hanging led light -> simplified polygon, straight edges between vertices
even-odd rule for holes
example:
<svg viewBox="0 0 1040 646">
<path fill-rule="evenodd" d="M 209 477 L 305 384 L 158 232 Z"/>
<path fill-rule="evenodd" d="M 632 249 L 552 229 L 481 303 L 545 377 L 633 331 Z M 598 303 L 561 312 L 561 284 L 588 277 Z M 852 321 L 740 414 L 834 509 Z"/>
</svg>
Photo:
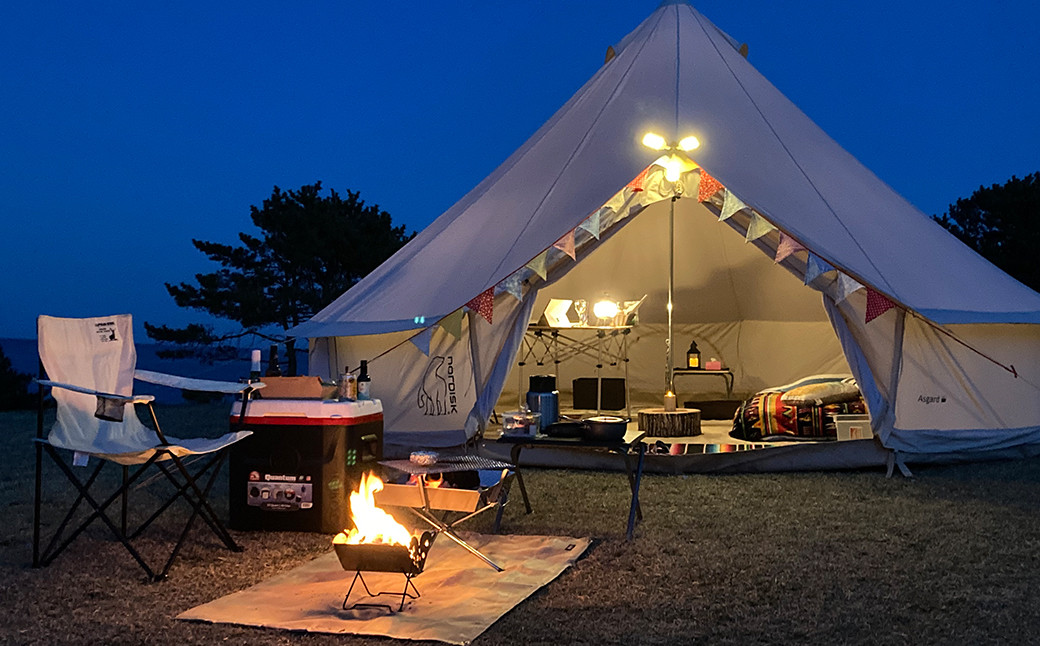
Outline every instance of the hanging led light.
<svg viewBox="0 0 1040 646">
<path fill-rule="evenodd" d="M 700 143 L 697 137 L 691 135 L 684 138 L 679 141 L 676 147 L 680 150 L 686 152 L 698 148 Z"/>
<path fill-rule="evenodd" d="M 651 132 L 647 132 L 642 139 L 642 144 L 654 150 L 664 150 L 667 146 L 667 141 L 661 136 Z"/>
<path fill-rule="evenodd" d="M 683 172 L 698 168 L 698 165 L 694 162 L 684 153 L 699 147 L 700 143 L 697 137 L 691 135 L 683 138 L 678 143 L 668 144 L 664 137 L 652 132 L 647 132 L 642 139 L 642 144 L 654 150 L 666 150 L 670 153 L 662 156 L 653 163 L 664 168 L 666 180 L 672 183 L 679 181 Z"/>
</svg>

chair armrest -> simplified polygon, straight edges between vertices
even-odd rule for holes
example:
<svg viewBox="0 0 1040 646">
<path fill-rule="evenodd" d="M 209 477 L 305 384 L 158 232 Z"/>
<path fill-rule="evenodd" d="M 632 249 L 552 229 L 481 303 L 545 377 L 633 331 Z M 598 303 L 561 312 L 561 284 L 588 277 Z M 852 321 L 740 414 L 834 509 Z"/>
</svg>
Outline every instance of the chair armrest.
<svg viewBox="0 0 1040 646">
<path fill-rule="evenodd" d="M 135 370 L 134 378 L 138 380 L 158 385 L 189 390 L 230 394 L 238 394 L 248 390 L 257 390 L 266 386 L 262 382 L 244 383 L 209 380 L 197 379 L 177 376 L 145 370 Z"/>
<path fill-rule="evenodd" d="M 75 385 L 47 380 L 36 379 L 35 381 L 40 385 L 55 388 L 60 388 L 71 391 L 126 403 L 149 403 L 154 400 L 154 396 L 150 395 L 131 395 L 127 396 L 104 392 Z"/>
</svg>

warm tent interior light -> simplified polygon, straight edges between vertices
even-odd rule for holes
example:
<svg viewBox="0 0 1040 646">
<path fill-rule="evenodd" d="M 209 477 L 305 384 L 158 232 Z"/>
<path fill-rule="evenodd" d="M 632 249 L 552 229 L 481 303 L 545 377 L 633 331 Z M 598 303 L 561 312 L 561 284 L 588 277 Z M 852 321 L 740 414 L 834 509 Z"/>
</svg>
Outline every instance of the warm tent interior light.
<svg viewBox="0 0 1040 646">
<path fill-rule="evenodd" d="M 607 299 L 603 299 L 595 303 L 593 307 L 593 312 L 596 317 L 600 319 L 611 319 L 617 315 L 619 311 L 618 304 L 614 301 Z"/>
<path fill-rule="evenodd" d="M 668 378 L 662 367 L 667 329 L 670 223 L 674 223 L 674 337 L 684 345 L 691 340 L 733 371 L 733 392 L 742 397 L 813 374 L 851 372 L 864 396 L 879 445 L 907 457 L 1040 449 L 1040 296 L 970 250 L 851 156 L 763 77 L 741 53 L 738 43 L 683 0 L 668 0 L 612 48 L 616 54 L 509 158 L 396 254 L 291 334 L 309 338 L 311 371 L 334 377 L 338 368 L 368 358 L 376 395 L 383 401 L 386 443 L 431 447 L 461 444 L 485 429 L 494 410 L 515 407 L 523 385 L 516 361 L 531 322 L 538 320 L 550 298 L 567 299 L 576 294 L 648 294 L 627 340 L 633 406 L 659 406 Z M 573 379 L 596 373 L 577 360 L 556 367 L 562 403 Z M 682 161 L 677 176 L 648 163 L 646 146 Z M 696 165 L 683 150 L 692 131 L 712 145 L 697 148 Z M 672 390 L 691 389 L 685 380 Z"/>
</svg>

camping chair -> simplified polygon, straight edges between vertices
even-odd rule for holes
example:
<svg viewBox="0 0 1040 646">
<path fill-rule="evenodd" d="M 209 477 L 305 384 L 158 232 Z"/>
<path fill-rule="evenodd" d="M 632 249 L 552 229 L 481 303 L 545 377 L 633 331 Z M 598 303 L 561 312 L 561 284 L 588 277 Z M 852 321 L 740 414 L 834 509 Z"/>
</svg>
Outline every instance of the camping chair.
<svg viewBox="0 0 1040 646">
<path fill-rule="evenodd" d="M 130 314 L 99 318 L 74 319 L 43 316 L 38 317 L 38 345 L 41 367 L 48 380 L 41 373 L 37 427 L 33 551 L 33 567 L 49 566 L 95 519 L 106 525 L 153 582 L 164 578 L 199 516 L 229 550 L 241 551 L 206 499 L 229 447 L 251 433 L 243 430 L 214 439 L 179 439 L 163 434 L 155 414 L 152 395 L 133 395 L 133 379 L 184 389 L 242 395 L 248 401 L 250 391 L 264 384 L 242 384 L 182 378 L 135 369 L 136 357 Z M 158 571 L 148 564 L 131 542 L 179 499 L 185 500 L 193 509 L 164 565 Z M 41 551 L 41 519 L 43 454 L 48 454 L 79 494 Z M 174 493 L 135 529 L 127 531 L 128 494 L 135 483 L 148 484 L 144 474 L 155 472 L 151 478 L 170 481 Z M 108 463 L 122 468 L 122 479 L 113 492 L 103 497 L 93 493 L 105 480 L 98 477 Z M 56 421 L 46 438 L 43 434 L 44 387 L 49 387 L 57 406 Z M 84 501 L 93 510 L 76 527 L 69 526 Z M 135 405 L 147 406 L 154 428 L 147 427 L 137 416 Z M 82 478 L 77 472 L 93 457 L 99 463 Z M 109 509 L 119 500 L 119 519 L 110 518 Z M 183 457 L 198 456 L 189 466 Z"/>
</svg>

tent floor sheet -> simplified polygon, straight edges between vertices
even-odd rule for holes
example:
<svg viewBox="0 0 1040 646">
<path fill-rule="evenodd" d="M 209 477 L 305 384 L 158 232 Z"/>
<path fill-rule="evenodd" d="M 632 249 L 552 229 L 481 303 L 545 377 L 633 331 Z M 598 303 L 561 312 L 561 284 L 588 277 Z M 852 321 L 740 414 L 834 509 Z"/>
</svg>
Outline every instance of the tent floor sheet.
<svg viewBox="0 0 1040 646">
<path fill-rule="evenodd" d="M 852 469 L 886 466 L 888 452 L 872 439 L 847 441 L 748 442 L 730 437 L 731 420 L 703 420 L 701 424 L 702 434 L 695 436 L 659 438 L 646 438 L 647 450 L 644 466 L 645 472 L 669 474 L 696 473 L 741 473 Z M 547 449 L 533 447 L 522 450 L 520 457 L 520 466 L 614 470 L 624 469 L 624 463 L 619 456 L 607 452 L 564 448 Z M 487 430 L 479 448 L 480 454 L 509 462 L 511 445 L 499 444 L 495 441 L 501 432 L 500 427 Z M 637 422 L 630 422 L 630 429 L 637 429 Z"/>
</svg>

